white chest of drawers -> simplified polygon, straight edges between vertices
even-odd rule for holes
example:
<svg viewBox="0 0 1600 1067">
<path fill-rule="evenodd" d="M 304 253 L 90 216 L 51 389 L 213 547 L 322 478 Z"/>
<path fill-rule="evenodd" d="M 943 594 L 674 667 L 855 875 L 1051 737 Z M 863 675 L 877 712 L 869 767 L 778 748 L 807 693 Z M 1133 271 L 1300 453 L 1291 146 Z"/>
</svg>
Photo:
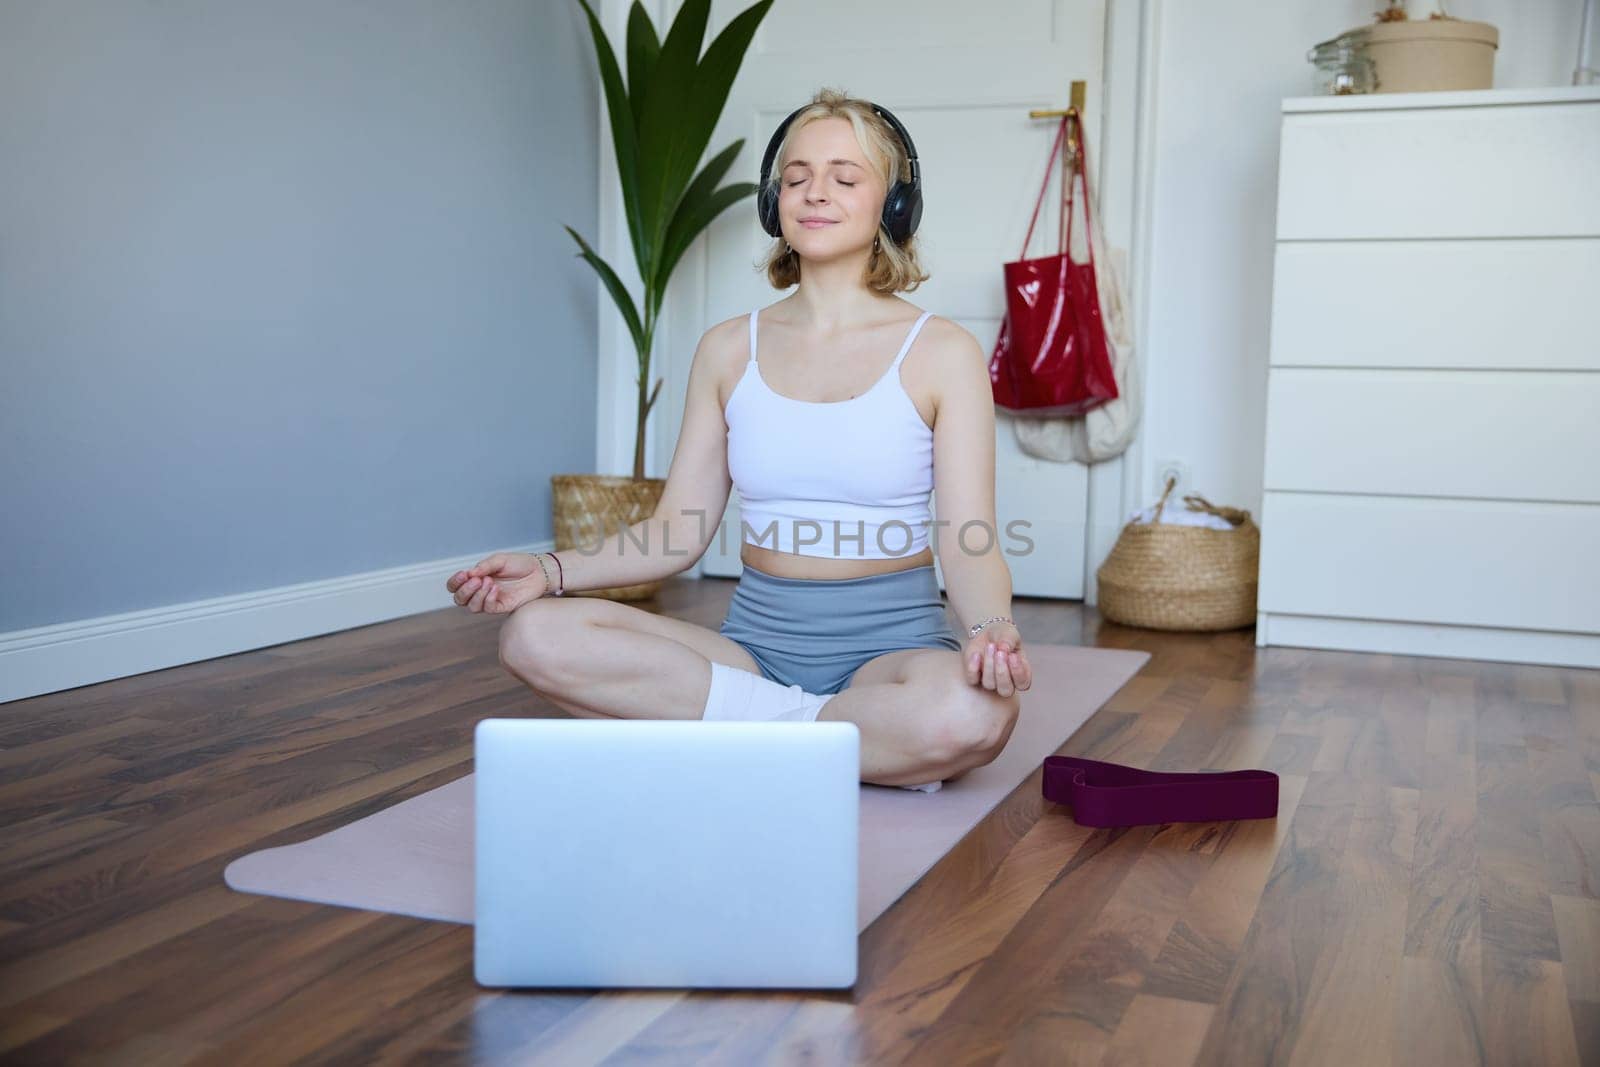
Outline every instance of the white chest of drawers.
<svg viewBox="0 0 1600 1067">
<path fill-rule="evenodd" d="M 1283 102 L 1266 427 L 1257 644 L 1600 667 L 1600 87 L 1291 98 Z"/>
</svg>

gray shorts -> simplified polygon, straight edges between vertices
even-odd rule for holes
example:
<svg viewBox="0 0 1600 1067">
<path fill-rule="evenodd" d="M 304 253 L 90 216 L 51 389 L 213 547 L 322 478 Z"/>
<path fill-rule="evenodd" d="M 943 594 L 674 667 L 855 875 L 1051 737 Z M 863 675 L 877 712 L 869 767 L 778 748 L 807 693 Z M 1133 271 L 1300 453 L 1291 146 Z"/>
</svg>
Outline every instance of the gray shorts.
<svg viewBox="0 0 1600 1067">
<path fill-rule="evenodd" d="M 910 648 L 944 648 L 960 651 L 962 644 L 948 621 L 933 564 L 881 574 L 843 579 L 799 579 L 772 575 L 745 564 L 719 632 L 744 647 L 757 660 L 763 676 L 785 685 L 799 683 L 804 691 L 820 695 L 840 692 L 863 663 L 886 652 Z"/>
</svg>

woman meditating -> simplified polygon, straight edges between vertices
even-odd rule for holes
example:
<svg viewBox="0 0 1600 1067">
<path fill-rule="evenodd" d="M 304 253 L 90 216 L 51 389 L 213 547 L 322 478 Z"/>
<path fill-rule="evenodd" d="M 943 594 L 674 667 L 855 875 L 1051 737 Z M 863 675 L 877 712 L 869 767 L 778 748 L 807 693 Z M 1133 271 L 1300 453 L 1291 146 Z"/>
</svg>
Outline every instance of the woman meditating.
<svg viewBox="0 0 1600 1067">
<path fill-rule="evenodd" d="M 764 156 L 756 209 L 774 242 L 763 265 L 773 288 L 796 290 L 780 301 L 711 326 L 693 354 L 682 427 L 661 499 L 652 516 L 594 546 L 554 553 L 497 553 L 446 581 L 456 603 L 474 612 L 508 613 L 500 637 L 500 661 L 531 688 L 576 716 L 608 718 L 849 720 L 860 728 L 862 781 L 928 790 L 996 758 L 1010 736 L 1032 672 L 1010 612 L 1011 576 L 1001 551 L 995 516 L 995 415 L 984 350 L 968 331 L 897 296 L 926 280 L 913 238 L 921 213 L 919 170 L 911 137 L 886 109 L 826 88 L 779 125 Z M 561 599 L 561 593 L 654 581 L 690 568 L 723 532 L 721 518 L 732 486 L 739 488 L 741 575 L 719 631 L 598 597 Z M 969 629 L 959 639 L 946 619 L 934 566 L 936 552 L 951 603 Z M 939 519 L 930 515 L 930 491 L 936 491 Z"/>
</svg>

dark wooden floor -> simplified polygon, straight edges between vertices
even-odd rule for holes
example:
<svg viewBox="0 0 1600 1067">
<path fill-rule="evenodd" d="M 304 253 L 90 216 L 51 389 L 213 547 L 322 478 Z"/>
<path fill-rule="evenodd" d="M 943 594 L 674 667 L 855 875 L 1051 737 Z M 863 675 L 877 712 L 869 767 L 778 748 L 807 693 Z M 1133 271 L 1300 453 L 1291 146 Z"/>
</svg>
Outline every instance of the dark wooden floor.
<svg viewBox="0 0 1600 1067">
<path fill-rule="evenodd" d="M 501 994 L 474 985 L 469 927 L 235 893 L 221 881 L 224 864 L 242 853 L 327 831 L 469 772 L 473 723 L 494 714 L 558 715 L 499 668 L 497 620 L 454 609 L 18 702 L 0 708 L 0 1054 L 18 1063 L 501 1061 L 660 1063 L 1537 1064 L 1600 1062 L 1600 671 L 1254 647 L 1251 631 L 1179 636 L 1117 628 L 1074 603 L 1018 601 L 1027 640 L 1147 649 L 1154 658 L 1062 751 L 1160 769 L 1268 767 L 1284 776 L 1278 820 L 1089 831 L 1040 798 L 1037 771 L 862 936 L 860 983 L 848 993 Z M 715 627 L 731 595 L 731 580 L 669 581 L 654 609 Z"/>
</svg>

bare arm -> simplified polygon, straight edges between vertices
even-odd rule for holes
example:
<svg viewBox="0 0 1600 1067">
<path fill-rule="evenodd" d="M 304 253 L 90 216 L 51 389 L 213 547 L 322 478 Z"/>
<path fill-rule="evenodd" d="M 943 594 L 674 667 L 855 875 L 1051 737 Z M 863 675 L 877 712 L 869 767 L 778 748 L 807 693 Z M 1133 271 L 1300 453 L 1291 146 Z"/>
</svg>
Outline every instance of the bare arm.
<svg viewBox="0 0 1600 1067">
<path fill-rule="evenodd" d="M 986 358 L 975 337 L 957 326 L 938 350 L 941 387 L 934 430 L 935 497 L 939 523 L 938 555 L 949 598 L 964 627 L 991 616 L 1011 614 L 1012 577 L 1003 556 L 995 512 L 995 414 Z"/>
<path fill-rule="evenodd" d="M 692 567 L 709 546 L 724 512 L 731 489 L 727 460 L 726 426 L 717 392 L 719 370 L 723 365 L 727 331 L 715 326 L 703 335 L 692 359 L 683 422 L 662 495 L 653 514 L 598 543 L 592 542 L 559 552 L 567 590 L 599 589 L 659 580 Z"/>
<path fill-rule="evenodd" d="M 1021 634 L 1012 622 L 994 622 L 970 638 L 965 628 L 995 616 L 1011 616 L 1012 576 L 1003 555 L 995 511 L 995 412 L 986 356 L 976 337 L 956 326 L 938 348 L 939 392 L 934 429 L 934 478 L 939 527 L 938 554 L 948 596 L 962 623 L 963 661 L 967 681 L 1006 696 L 1031 687 L 1031 667 L 1022 648 Z"/>
</svg>

